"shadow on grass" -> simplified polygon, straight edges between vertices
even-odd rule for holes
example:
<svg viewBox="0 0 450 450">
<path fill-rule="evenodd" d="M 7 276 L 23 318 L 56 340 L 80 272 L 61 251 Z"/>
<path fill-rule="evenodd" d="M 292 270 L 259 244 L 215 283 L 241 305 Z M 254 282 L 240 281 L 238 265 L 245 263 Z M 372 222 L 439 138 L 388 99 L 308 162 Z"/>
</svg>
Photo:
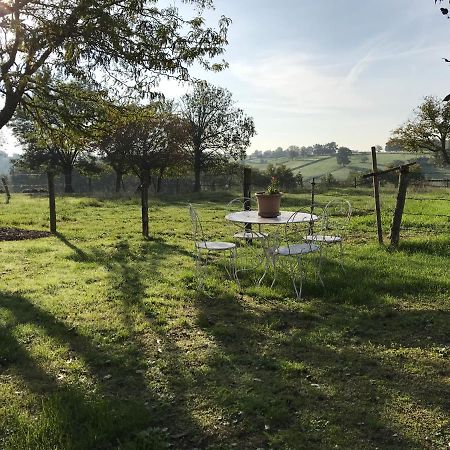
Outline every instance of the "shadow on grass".
<svg viewBox="0 0 450 450">
<path fill-rule="evenodd" d="M 90 337 L 81 334 L 53 315 L 35 305 L 27 298 L 6 292 L 0 292 L 0 308 L 10 312 L 11 322 L 0 329 L 0 362 L 3 373 L 7 374 L 19 384 L 24 383 L 28 390 L 42 399 L 41 407 L 31 406 L 37 416 L 31 423 L 20 418 L 24 411 L 10 409 L 6 419 L 0 426 L 0 441 L 2 448 L 18 449 L 43 448 L 85 449 L 95 448 L 152 449 L 166 448 L 172 438 L 170 431 L 176 435 L 182 426 L 188 427 L 198 439 L 202 437 L 202 431 L 189 415 L 184 417 L 185 410 L 177 406 L 171 399 L 154 389 L 148 376 L 147 360 L 134 338 L 126 344 L 95 344 Z M 86 364 L 87 370 L 72 374 L 63 367 L 56 369 L 46 365 L 45 360 L 37 359 L 32 352 L 33 342 L 21 340 L 18 336 L 22 327 L 36 328 L 34 340 L 39 345 L 39 336 L 51 338 L 57 347 L 63 347 L 69 361 L 78 358 Z M 169 432 L 167 427 L 169 422 L 173 424 Z M 7 437 L 13 429 L 12 438 Z"/>
<path fill-rule="evenodd" d="M 446 310 L 420 310 L 412 305 L 407 309 L 396 309 L 392 300 L 418 296 L 432 298 L 437 292 L 448 293 L 448 283 L 441 281 L 430 283 L 423 268 L 404 273 L 398 260 L 384 267 L 376 266 L 370 257 L 356 265 L 346 265 L 345 273 L 332 259 L 325 263 L 327 290 L 323 292 L 319 286 L 310 281 L 305 284 L 305 293 L 312 303 L 295 301 L 287 291 L 284 300 L 249 298 L 244 295 L 240 300 L 230 297 L 197 301 L 197 324 L 216 344 L 217 348 L 209 353 L 207 379 L 203 380 L 211 396 L 210 401 L 226 410 L 228 423 L 235 423 L 229 438 L 245 443 L 244 447 L 295 448 L 366 448 L 407 449 L 445 446 L 450 433 L 444 422 L 450 407 L 445 380 L 450 371 L 447 360 L 450 342 L 450 313 Z M 436 417 L 418 425 L 414 417 L 435 410 Z"/>
</svg>

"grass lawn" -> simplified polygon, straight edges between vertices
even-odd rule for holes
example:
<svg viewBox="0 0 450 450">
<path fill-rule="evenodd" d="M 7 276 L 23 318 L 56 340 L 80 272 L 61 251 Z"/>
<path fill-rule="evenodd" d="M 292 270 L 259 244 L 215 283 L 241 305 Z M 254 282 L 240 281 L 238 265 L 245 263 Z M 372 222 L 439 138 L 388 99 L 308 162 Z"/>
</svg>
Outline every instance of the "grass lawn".
<svg viewBox="0 0 450 450">
<path fill-rule="evenodd" d="M 223 234 L 229 233 L 223 218 L 230 192 L 152 200 L 150 216 L 153 239 L 146 242 L 140 235 L 140 209 L 136 200 L 107 200 L 73 197 L 57 198 L 59 236 L 26 241 L 0 242 L 0 448 L 5 449 L 314 449 L 445 449 L 450 445 L 450 218 L 450 191 L 409 192 L 400 249 L 395 251 L 376 245 L 370 190 L 347 189 L 317 195 L 322 206 L 334 196 L 346 196 L 355 207 L 342 271 L 332 254 L 323 266 L 324 291 L 310 276 L 304 286 L 303 301 L 294 300 L 287 276 L 271 289 L 269 280 L 260 288 L 244 276 L 241 291 L 220 269 L 206 280 L 207 295 L 197 292 L 186 201 L 194 201 L 208 229 L 219 224 Z M 40 230 L 47 229 L 47 199 L 16 194 L 9 205 L 0 204 L 0 225 Z M 285 209 L 307 209 L 308 196 L 302 194 L 283 198 Z M 395 195 L 384 188 L 383 208 L 386 234 Z"/>
</svg>

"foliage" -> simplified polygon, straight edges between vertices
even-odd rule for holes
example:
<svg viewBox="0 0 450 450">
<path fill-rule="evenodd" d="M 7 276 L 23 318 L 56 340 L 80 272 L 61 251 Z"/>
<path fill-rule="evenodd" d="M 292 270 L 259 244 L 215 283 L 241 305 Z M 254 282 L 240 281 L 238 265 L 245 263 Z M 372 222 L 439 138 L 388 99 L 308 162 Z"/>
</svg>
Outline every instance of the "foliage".
<svg viewBox="0 0 450 450">
<path fill-rule="evenodd" d="M 345 147 L 339 147 L 336 156 L 337 163 L 345 167 L 347 165 L 351 163 L 350 157 L 352 154 L 352 152 L 349 148 Z"/>
<path fill-rule="evenodd" d="M 447 145 L 450 135 L 450 103 L 445 103 L 435 97 L 430 96 L 425 98 L 423 103 L 416 108 L 414 112 L 414 117 L 410 119 L 401 126 L 393 131 L 390 142 L 399 146 L 406 151 L 419 152 L 431 152 L 445 164 L 450 166 L 450 154 Z"/>
<path fill-rule="evenodd" d="M 276 177 L 282 189 L 290 189 L 295 188 L 297 184 L 296 179 L 292 170 L 283 164 L 275 166 L 270 163 L 267 167 L 266 172 L 269 177 Z"/>
<path fill-rule="evenodd" d="M 281 193 L 280 190 L 280 184 L 278 178 L 274 176 L 272 176 L 269 184 L 265 190 L 265 194 L 272 195 L 277 195 Z"/>
<path fill-rule="evenodd" d="M 230 20 L 222 16 L 216 29 L 207 26 L 203 17 L 204 9 L 212 6 L 212 0 L 185 0 L 196 7 L 194 17 L 184 18 L 175 6 L 161 7 L 156 0 L 110 0 L 99 2 L 95 0 L 46 0 L 27 0 L 26 2 L 2 3 L 1 19 L 2 33 L 0 39 L 0 62 L 2 69 L 0 88 L 5 100 L 4 106 L 0 111 L 0 129 L 8 122 L 19 104 L 28 102 L 27 94 L 46 86 L 41 74 L 42 69 L 63 74 L 65 78 L 85 80 L 105 86 L 127 97 L 134 96 L 150 95 L 161 75 L 185 80 L 189 79 L 189 67 L 195 62 L 208 69 L 220 70 L 226 65 L 223 61 L 214 63 L 214 58 L 222 53 L 227 42 L 226 36 Z"/>
<path fill-rule="evenodd" d="M 183 119 L 189 123 L 189 127 L 191 155 L 195 178 L 194 191 L 198 192 L 201 188 L 200 179 L 200 174 L 208 165 L 211 159 L 222 153 L 228 158 L 236 160 L 245 158 L 245 150 L 250 144 L 250 138 L 256 134 L 252 118 L 245 115 L 241 109 L 236 108 L 230 92 L 223 88 L 213 86 L 205 82 L 196 83 L 192 93 L 185 94 L 181 100 L 181 110 Z"/>
<path fill-rule="evenodd" d="M 336 183 L 336 179 L 332 173 L 327 173 L 322 179 L 323 183 L 325 183 L 329 185 L 332 185 Z"/>
<path fill-rule="evenodd" d="M 425 179 L 424 178 L 420 164 L 417 164 L 409 167 L 409 172 L 408 179 L 413 182 L 419 182 Z M 381 179 L 382 183 L 386 181 L 391 183 L 397 187 L 399 180 L 399 171 L 390 172 L 383 175 Z M 396 167 L 402 164 L 401 160 L 400 163 L 392 163 L 387 166 L 387 168 L 391 168 Z"/>
<path fill-rule="evenodd" d="M 65 176 L 65 192 L 73 192 L 72 183 L 72 171 L 81 158 L 87 159 L 87 154 L 92 148 L 93 136 L 103 122 L 105 117 L 102 105 L 104 101 L 105 93 L 97 91 L 90 86 L 79 82 L 65 82 L 45 77 L 50 82 L 46 87 L 35 91 L 34 95 L 29 97 L 27 102 L 16 112 L 13 124 L 13 132 L 24 147 L 25 151 L 20 163 L 23 167 L 28 162 L 30 167 L 35 169 L 43 165 L 46 159 L 50 158 L 49 164 L 54 167 L 58 166 Z"/>
</svg>

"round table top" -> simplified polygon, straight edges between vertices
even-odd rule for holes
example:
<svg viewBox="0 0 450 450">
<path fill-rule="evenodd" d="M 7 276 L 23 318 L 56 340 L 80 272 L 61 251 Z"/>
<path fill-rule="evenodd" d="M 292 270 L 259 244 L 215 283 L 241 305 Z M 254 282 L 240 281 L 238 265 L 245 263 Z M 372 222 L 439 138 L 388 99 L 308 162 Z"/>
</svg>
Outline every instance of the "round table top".
<svg viewBox="0 0 450 450">
<path fill-rule="evenodd" d="M 280 211 L 280 215 L 274 218 L 268 218 L 260 217 L 255 209 L 250 211 L 240 211 L 231 213 L 226 215 L 225 218 L 230 221 L 234 222 L 256 224 L 270 224 L 274 225 L 285 224 L 289 221 L 290 223 L 294 223 L 309 222 L 318 220 L 318 216 L 309 214 L 309 213 L 298 212 L 293 219 L 291 219 L 295 211 Z"/>
</svg>

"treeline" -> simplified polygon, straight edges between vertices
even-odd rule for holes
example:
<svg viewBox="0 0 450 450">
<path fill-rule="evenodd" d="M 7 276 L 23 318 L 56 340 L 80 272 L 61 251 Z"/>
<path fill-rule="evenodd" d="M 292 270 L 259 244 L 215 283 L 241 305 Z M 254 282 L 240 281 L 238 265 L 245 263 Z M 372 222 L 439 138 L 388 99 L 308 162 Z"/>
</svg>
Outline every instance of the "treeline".
<svg viewBox="0 0 450 450">
<path fill-rule="evenodd" d="M 272 158 L 285 157 L 290 159 L 294 159 L 299 157 L 314 156 L 333 156 L 338 153 L 339 149 L 344 149 L 350 152 L 350 154 L 358 150 L 352 150 L 347 147 L 338 146 L 335 141 L 324 144 L 315 144 L 311 146 L 304 146 L 300 147 L 295 145 L 291 145 L 285 149 L 279 147 L 274 150 L 265 150 L 267 151 L 256 150 L 248 156 L 251 158 Z"/>
<path fill-rule="evenodd" d="M 54 177 L 60 174 L 64 177 L 64 192 L 74 193 L 73 176 L 74 170 L 90 179 L 94 179 L 109 171 L 115 172 L 114 190 L 118 192 L 124 188 L 123 178 L 130 175 L 138 178 L 143 191 L 147 191 L 152 180 L 156 180 L 157 192 L 164 178 L 180 179 L 193 175 L 193 190 L 197 192 L 201 190 L 201 175 L 207 172 L 221 174 L 229 170 L 230 164 L 243 158 L 255 130 L 253 120 L 236 107 L 229 91 L 203 82 L 195 84 L 191 93 L 186 94 L 176 102 L 158 98 L 145 105 L 136 103 L 120 104 L 109 99 L 108 95 L 80 82 L 67 83 L 55 79 L 52 85 L 31 99 L 26 108 L 18 108 L 12 122 L 14 133 L 24 147 L 24 153 L 13 163 L 17 170 L 46 173 Z"/>
</svg>

